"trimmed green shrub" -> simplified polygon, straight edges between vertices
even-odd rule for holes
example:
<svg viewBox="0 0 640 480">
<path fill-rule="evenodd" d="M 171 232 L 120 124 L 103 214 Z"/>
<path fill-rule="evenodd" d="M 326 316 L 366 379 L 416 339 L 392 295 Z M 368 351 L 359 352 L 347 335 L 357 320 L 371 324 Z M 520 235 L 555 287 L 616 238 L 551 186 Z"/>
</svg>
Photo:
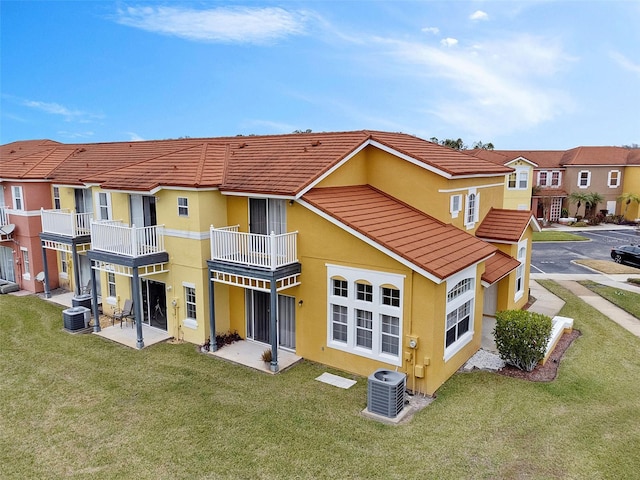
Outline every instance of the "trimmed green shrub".
<svg viewBox="0 0 640 480">
<path fill-rule="evenodd" d="M 532 371 L 539 362 L 543 359 L 546 352 L 546 347 L 552 331 L 552 321 L 550 317 L 538 313 L 521 310 L 509 310 L 496 313 L 496 325 L 494 332 L 496 345 L 501 358 L 508 364 L 525 371 Z"/>
</svg>

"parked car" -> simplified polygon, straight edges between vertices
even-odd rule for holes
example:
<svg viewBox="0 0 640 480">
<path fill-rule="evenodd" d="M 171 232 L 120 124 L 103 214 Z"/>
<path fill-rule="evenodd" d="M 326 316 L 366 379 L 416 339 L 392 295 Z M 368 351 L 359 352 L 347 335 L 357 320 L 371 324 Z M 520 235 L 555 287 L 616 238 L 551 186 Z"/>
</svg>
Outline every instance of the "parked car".
<svg viewBox="0 0 640 480">
<path fill-rule="evenodd" d="M 627 263 L 632 264 L 636 266 L 640 266 L 640 246 L 634 245 L 623 245 L 625 246 L 615 247 L 611 249 L 611 258 L 617 263 Z"/>
</svg>

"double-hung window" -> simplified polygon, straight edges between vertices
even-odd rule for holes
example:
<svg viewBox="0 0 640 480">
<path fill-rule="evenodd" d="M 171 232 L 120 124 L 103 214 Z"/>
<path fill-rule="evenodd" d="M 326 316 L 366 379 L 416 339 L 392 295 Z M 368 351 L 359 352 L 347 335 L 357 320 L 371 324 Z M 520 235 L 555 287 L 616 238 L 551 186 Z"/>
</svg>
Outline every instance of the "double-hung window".
<svg viewBox="0 0 640 480">
<path fill-rule="evenodd" d="M 187 197 L 179 197 L 177 198 L 178 206 L 178 216 L 187 217 L 189 216 L 189 212 L 188 199 Z"/>
<path fill-rule="evenodd" d="M 591 172 L 588 170 L 581 170 L 578 175 L 578 181 L 577 186 L 580 188 L 588 188 L 590 185 L 591 176 Z"/>
<path fill-rule="evenodd" d="M 621 174 L 620 170 L 612 170 L 608 172 L 608 187 L 611 188 L 615 188 L 619 186 L 620 184 L 620 178 Z"/>
<path fill-rule="evenodd" d="M 515 300 L 517 301 L 519 299 L 524 295 L 524 270 L 526 261 L 527 249 L 527 241 L 523 239 L 518 245 L 518 258 L 517 258 L 520 263 L 516 270 Z"/>
<path fill-rule="evenodd" d="M 23 278 L 27 280 L 31 280 L 31 269 L 29 252 L 26 248 L 22 247 L 20 249 L 21 251 L 23 263 Z"/>
<path fill-rule="evenodd" d="M 23 191 L 21 186 L 12 186 L 12 193 L 13 209 L 18 210 L 24 210 L 23 195 Z"/>
<path fill-rule="evenodd" d="M 54 209 L 59 210 L 61 209 L 61 205 L 60 192 L 59 187 L 54 186 L 53 189 Z"/>
<path fill-rule="evenodd" d="M 327 265 L 328 279 L 328 308 L 327 343 L 329 347 L 357 355 L 374 359 L 398 366 L 402 364 L 400 355 L 402 323 L 402 288 L 404 277 L 399 275 L 332 265 Z"/>
<path fill-rule="evenodd" d="M 195 284 L 187 282 L 183 282 L 184 295 L 185 311 L 185 318 L 183 323 L 185 327 L 193 329 L 197 329 L 198 325 L 197 318 L 197 308 L 196 310 L 197 305 L 196 288 Z"/>
<path fill-rule="evenodd" d="M 465 220 L 465 225 L 468 230 L 474 227 L 476 222 L 478 222 L 479 218 L 479 209 L 480 195 L 475 188 L 471 188 L 466 197 Z"/>
<path fill-rule="evenodd" d="M 471 269 L 466 269 L 447 280 L 447 303 L 445 323 L 445 340 L 444 360 L 447 361 L 473 339 L 474 320 L 475 298 L 475 270 Z"/>
<path fill-rule="evenodd" d="M 108 294 L 109 297 L 116 297 L 116 285 L 115 276 L 114 272 L 107 272 Z"/>
<path fill-rule="evenodd" d="M 450 197 L 450 211 L 452 218 L 457 218 L 459 213 L 462 209 L 462 195 L 458 194 L 455 194 Z"/>
<path fill-rule="evenodd" d="M 99 221 L 104 221 L 112 219 L 111 206 L 111 198 L 110 193 L 106 192 L 97 192 L 95 196 L 96 200 L 97 208 L 97 216 Z"/>
</svg>

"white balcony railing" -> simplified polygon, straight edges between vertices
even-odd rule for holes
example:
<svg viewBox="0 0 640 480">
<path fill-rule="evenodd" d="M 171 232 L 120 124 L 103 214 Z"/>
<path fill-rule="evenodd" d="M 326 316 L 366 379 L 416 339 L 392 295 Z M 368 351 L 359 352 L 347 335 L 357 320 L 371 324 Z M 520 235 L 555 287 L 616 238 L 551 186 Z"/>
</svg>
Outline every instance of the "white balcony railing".
<svg viewBox="0 0 640 480">
<path fill-rule="evenodd" d="M 98 250 L 130 257 L 137 257 L 165 251 L 164 242 L 164 225 L 144 227 L 129 226 L 117 221 L 96 222 L 91 221 L 91 241 L 93 250 Z"/>
<path fill-rule="evenodd" d="M 0 226 L 4 226 L 9 225 L 9 215 L 6 210 L 7 210 L 7 207 L 3 205 L 4 206 L 0 206 Z"/>
<path fill-rule="evenodd" d="M 49 210 L 41 209 L 42 232 L 57 234 L 74 238 L 90 234 L 90 223 L 93 218 L 92 213 L 77 213 L 74 211 L 66 209 L 58 210 Z"/>
<path fill-rule="evenodd" d="M 267 235 L 238 232 L 238 226 L 218 228 L 210 227 L 211 245 L 211 259 L 275 270 L 279 267 L 297 262 L 297 232 L 276 235 L 274 233 Z"/>
</svg>

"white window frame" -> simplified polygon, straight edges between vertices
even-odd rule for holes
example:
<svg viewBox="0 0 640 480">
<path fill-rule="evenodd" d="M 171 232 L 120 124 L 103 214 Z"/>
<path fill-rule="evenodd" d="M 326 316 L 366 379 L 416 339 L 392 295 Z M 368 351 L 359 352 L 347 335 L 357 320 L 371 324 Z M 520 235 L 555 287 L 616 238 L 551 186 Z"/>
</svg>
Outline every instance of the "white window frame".
<svg viewBox="0 0 640 480">
<path fill-rule="evenodd" d="M 403 293 L 405 276 L 391 273 L 327 264 L 327 347 L 397 366 L 402 366 Z M 371 297 L 367 294 L 359 301 L 357 297 L 357 285 L 371 285 Z M 364 346 L 358 346 L 357 337 L 358 331 L 364 339 L 369 331 L 371 338 L 371 348 Z M 347 297 L 343 296 L 343 289 L 334 289 L 334 280 L 347 281 Z M 334 340 L 334 324 L 341 327 L 339 336 L 343 337 L 346 325 L 346 341 Z M 371 322 L 365 321 L 357 324 L 358 311 L 369 312 Z M 385 352 L 383 344 L 388 348 L 397 345 L 397 355 Z"/>
<path fill-rule="evenodd" d="M 526 263 L 527 249 L 527 242 L 528 241 L 524 240 L 518 243 L 518 247 L 517 259 L 521 264 L 516 268 L 515 287 L 514 301 L 518 301 L 524 294 L 524 283 L 525 285 L 524 271 Z"/>
<path fill-rule="evenodd" d="M 507 190 L 524 190 L 528 189 L 529 181 L 529 173 L 528 168 L 524 167 L 516 167 L 514 171 L 507 175 Z M 510 184 L 513 183 L 513 186 Z"/>
<path fill-rule="evenodd" d="M 184 326 L 193 329 L 197 329 L 198 325 L 197 318 L 197 295 L 196 288 L 195 284 L 187 282 L 182 282 L 184 299 L 185 309 L 185 317 L 183 322 Z M 189 310 L 192 308 L 191 313 Z M 189 314 L 193 313 L 193 315 Z"/>
<path fill-rule="evenodd" d="M 53 188 L 53 205 L 54 209 L 59 210 L 61 209 L 61 203 L 60 192 L 59 187 L 55 186 Z"/>
<path fill-rule="evenodd" d="M 107 282 L 107 289 L 108 297 L 114 298 L 117 297 L 116 288 L 116 283 L 115 272 L 113 271 L 108 271 L 106 272 Z"/>
<path fill-rule="evenodd" d="M 450 211 L 452 218 L 457 218 L 459 214 L 462 209 L 462 195 L 460 194 L 455 194 L 450 196 Z"/>
<path fill-rule="evenodd" d="M 25 210 L 24 199 L 23 191 L 22 186 L 17 186 L 13 185 L 11 189 L 12 195 L 12 204 L 14 210 Z"/>
<path fill-rule="evenodd" d="M 528 189 L 529 181 L 529 174 L 528 169 L 519 169 L 517 173 L 518 173 L 517 178 L 517 189 L 520 190 L 524 190 Z"/>
<path fill-rule="evenodd" d="M 446 307 L 446 311 L 444 319 L 444 333 L 443 337 L 444 357 L 445 362 L 450 359 L 472 340 L 474 335 L 475 313 L 475 299 L 477 279 L 476 276 L 476 267 L 472 266 L 448 278 L 446 282 L 447 290 Z M 469 302 L 469 329 L 448 346 L 446 345 L 447 323 L 449 315 L 462 309 Z"/>
<path fill-rule="evenodd" d="M 619 170 L 610 170 L 608 173 L 608 178 L 607 183 L 609 188 L 616 188 L 620 186 L 621 175 L 621 171 Z M 612 183 L 612 179 L 614 178 L 614 173 L 615 175 L 615 183 Z"/>
<path fill-rule="evenodd" d="M 474 228 L 476 222 L 478 222 L 479 214 L 480 197 L 480 193 L 475 188 L 469 189 L 469 190 L 465 200 L 465 214 L 464 220 L 466 228 L 469 229 Z"/>
<path fill-rule="evenodd" d="M 562 172 L 557 170 L 553 170 L 555 171 L 551 171 L 551 176 L 549 186 L 555 188 L 560 186 L 562 182 Z M 554 177 L 556 177 L 558 181 L 554 182 L 554 181 Z"/>
<path fill-rule="evenodd" d="M 556 188 L 560 187 L 562 179 L 562 172 L 558 170 L 542 170 L 537 173 L 538 177 L 537 181 L 537 185 L 547 187 Z"/>
<path fill-rule="evenodd" d="M 60 263 L 61 267 L 60 272 L 60 277 L 68 280 L 69 265 L 67 252 L 61 250 L 60 255 Z"/>
<path fill-rule="evenodd" d="M 181 217 L 188 217 L 189 215 L 189 210 L 188 197 L 177 197 L 177 208 L 178 216 Z M 185 201 L 182 203 L 181 205 L 181 201 Z"/>
<path fill-rule="evenodd" d="M 537 177 L 538 175 L 537 184 L 539 186 L 546 186 L 548 185 L 549 173 L 551 172 L 544 170 L 546 171 L 539 171 Z"/>
<path fill-rule="evenodd" d="M 583 188 L 587 188 L 590 186 L 591 178 L 591 171 L 589 170 L 582 170 L 578 172 L 577 184 L 578 188 L 585 189 Z M 586 184 L 582 183 L 583 178 L 583 174 L 586 174 Z"/>
<path fill-rule="evenodd" d="M 23 272 L 22 277 L 26 280 L 31 280 L 31 263 L 28 249 L 24 247 L 20 248 L 22 258 L 23 268 Z"/>
<path fill-rule="evenodd" d="M 96 218 L 100 221 L 107 221 L 113 219 L 112 213 L 111 198 L 111 194 L 108 192 L 95 192 Z"/>
</svg>

